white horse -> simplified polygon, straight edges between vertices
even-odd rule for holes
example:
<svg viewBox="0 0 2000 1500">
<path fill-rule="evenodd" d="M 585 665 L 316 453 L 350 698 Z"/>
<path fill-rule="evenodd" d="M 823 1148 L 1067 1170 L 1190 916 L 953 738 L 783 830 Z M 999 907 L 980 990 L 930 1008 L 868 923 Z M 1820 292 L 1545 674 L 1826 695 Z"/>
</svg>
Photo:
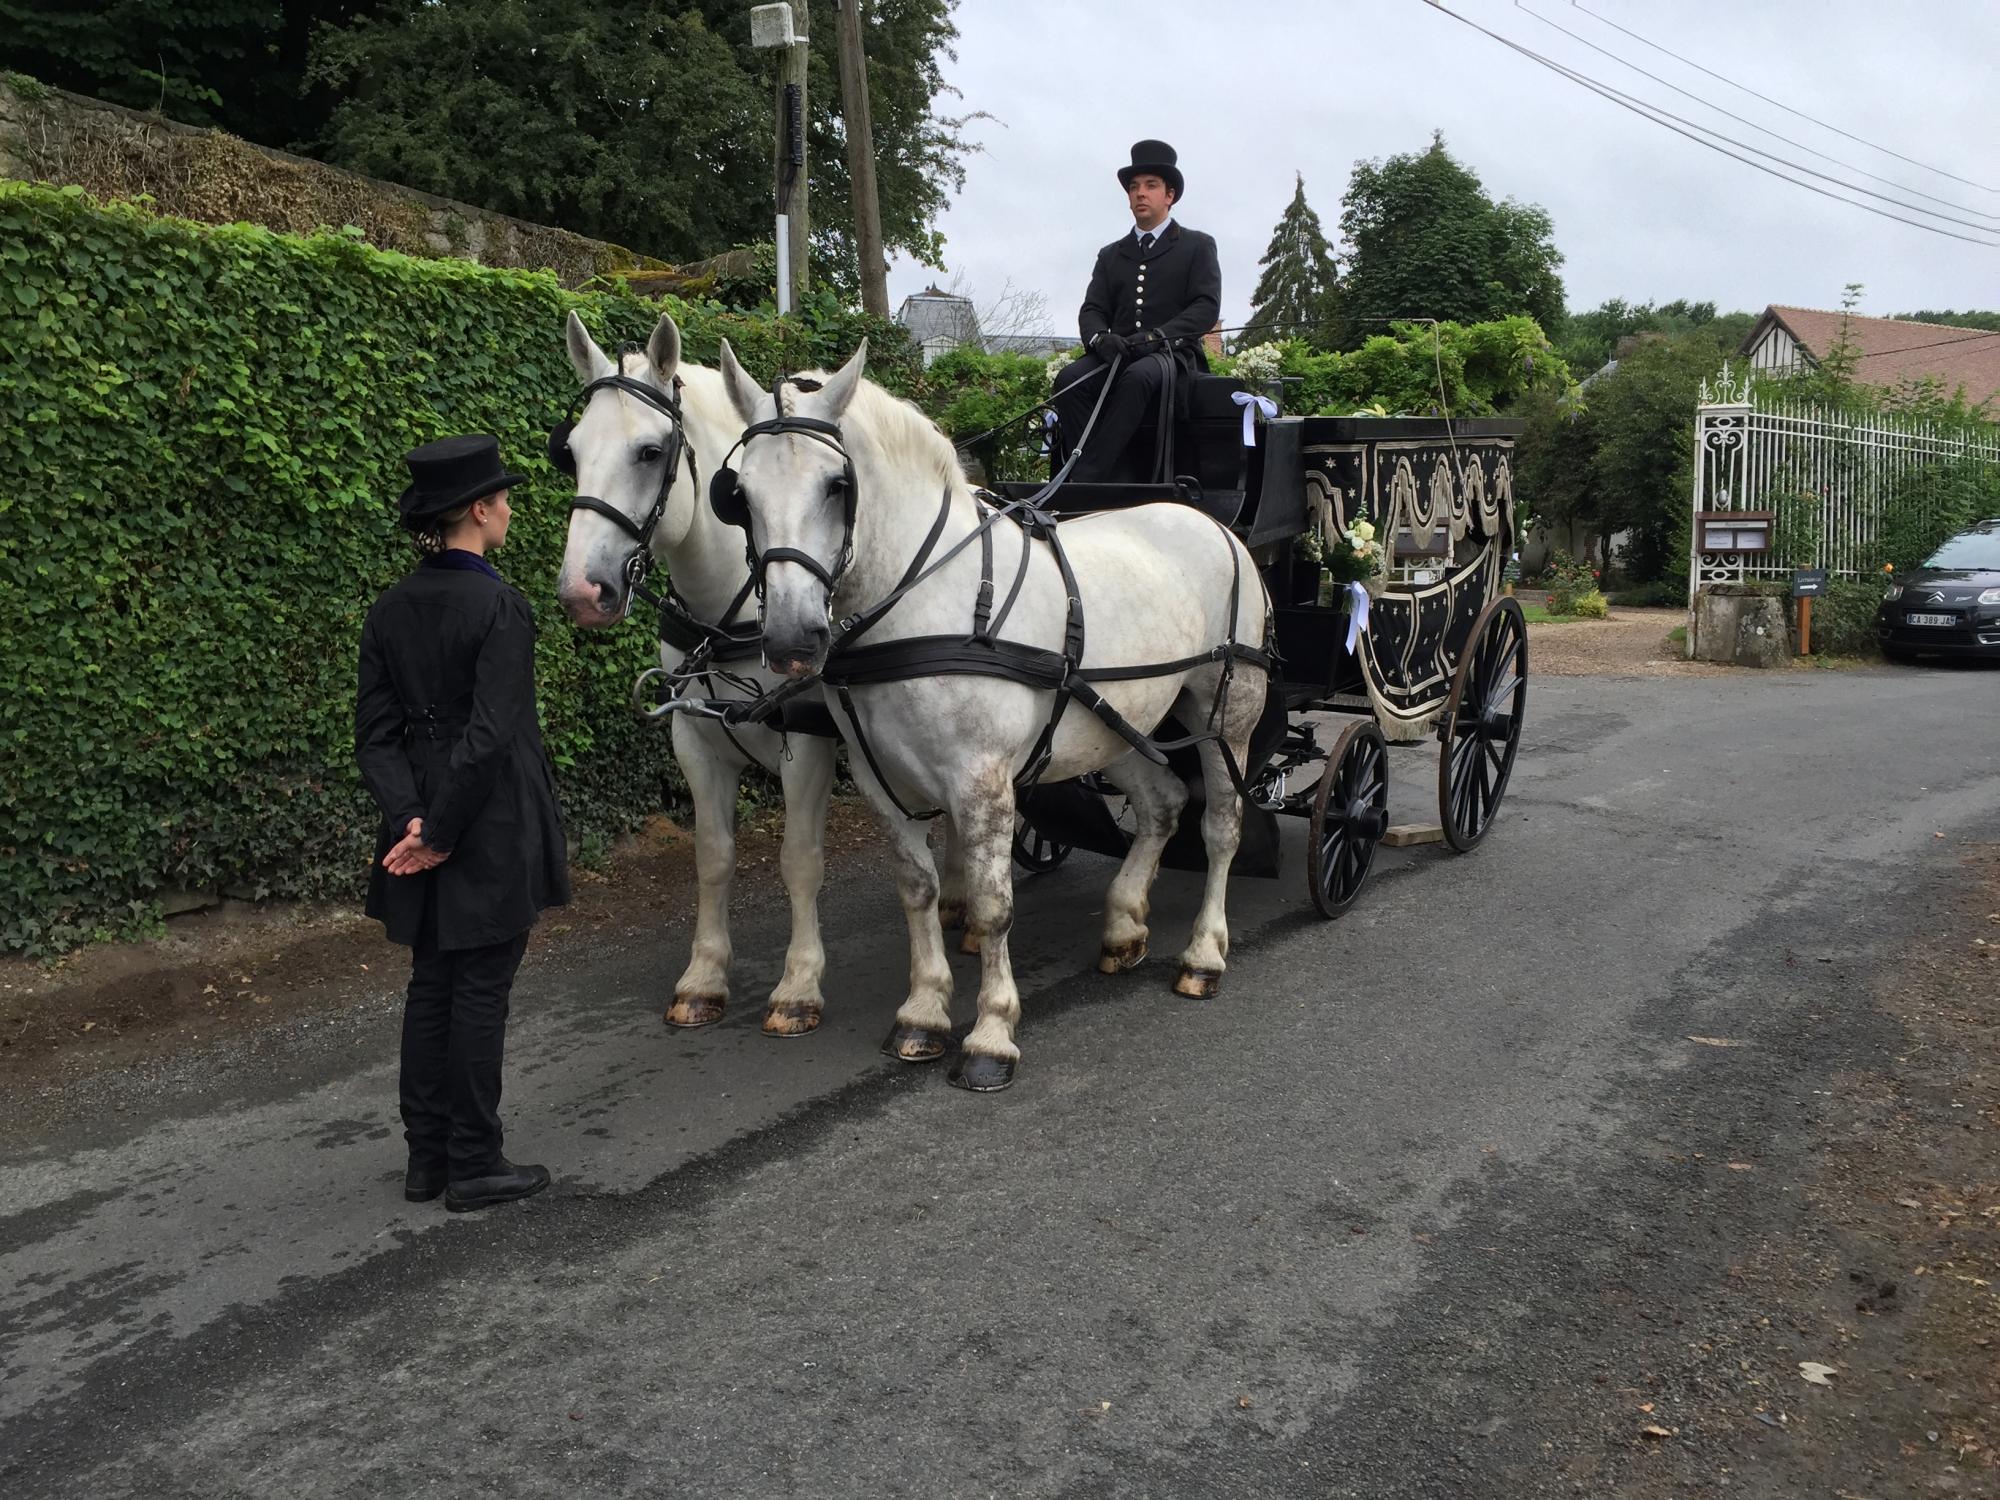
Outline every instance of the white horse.
<svg viewBox="0 0 2000 1500">
<path fill-rule="evenodd" d="M 680 360 L 680 334 L 670 316 L 659 319 L 643 355 L 627 354 L 614 366 L 572 311 L 566 323 L 566 344 L 576 374 L 587 385 L 622 376 L 669 401 L 679 380 L 680 437 L 670 411 L 639 393 L 613 385 L 593 389 L 567 438 L 581 499 L 588 498 L 626 518 L 623 525 L 598 508 L 573 509 L 556 592 L 572 620 L 585 629 L 621 622 L 631 608 L 630 566 L 642 544 L 663 564 L 671 587 L 695 618 L 715 626 L 754 618 L 754 602 L 743 599 L 747 570 L 742 532 L 714 519 L 705 486 L 741 433 L 718 372 Z M 836 756 L 832 740 L 674 713 L 671 743 L 693 796 L 699 893 L 693 951 L 663 1018 L 672 1026 L 693 1027 L 719 1022 L 725 1009 L 732 952 L 727 900 L 736 862 L 735 826 L 740 775 L 752 759 L 781 778 L 786 811 L 780 870 L 791 902 L 792 930 L 782 977 L 769 998 L 762 1030 L 778 1037 L 805 1035 L 819 1025 L 825 962 L 817 906 L 824 870 L 823 836 Z M 756 684 L 748 694 L 717 676 L 692 687 L 696 696 L 739 699 L 755 696 L 777 682 L 755 659 L 730 663 L 730 674 Z M 669 672 L 679 669 L 687 653 L 662 639 L 659 658 Z M 650 530 L 646 521 L 657 500 L 664 501 Z"/>
<path fill-rule="evenodd" d="M 763 575 L 765 660 L 795 679 L 826 669 L 834 621 L 874 607 L 898 589 L 940 517 L 930 561 L 958 552 L 910 588 L 865 636 L 865 644 L 971 633 L 988 567 L 975 533 L 988 512 L 969 487 L 950 442 L 915 408 L 862 379 L 866 345 L 837 373 L 761 391 L 723 343 L 720 364 L 729 395 L 749 431 L 738 463 L 736 511 L 747 521 Z M 1016 779 L 1032 757 L 1058 704 L 1055 690 L 964 670 L 855 684 L 826 698 L 851 746 L 850 766 L 887 826 L 910 930 L 912 983 L 884 1049 L 911 1062 L 933 1059 L 949 1049 L 951 980 L 937 911 L 940 883 L 917 810 L 938 809 L 948 816 L 963 858 L 968 935 L 983 959 L 977 1018 L 950 1073 L 953 1083 L 979 1090 L 1004 1088 L 1014 1077 L 1020 1004 L 1008 956 Z M 1207 802 L 1200 822 L 1209 862 L 1204 896 L 1175 987 L 1183 995 L 1213 995 L 1227 960 L 1225 890 L 1241 827 L 1241 805 L 1221 744 L 1242 767 L 1265 697 L 1266 598 L 1250 556 L 1232 534 L 1192 507 L 1164 502 L 1064 521 L 1059 534 L 1082 600 L 1086 672 L 1178 662 L 1177 670 L 1127 679 L 1097 678 L 1104 699 L 1133 726 L 1150 732 L 1171 714 L 1190 729 L 1215 731 L 1199 748 Z M 1146 955 L 1148 893 L 1189 792 L 1183 782 L 1078 702 L 1057 723 L 1043 775 L 1052 781 L 1101 770 L 1128 798 L 1135 815 L 1135 840 L 1108 893 L 1100 968 L 1132 968 Z M 1022 581 L 999 638 L 1061 654 L 1070 623 L 1069 591 L 1051 546 L 1003 519 L 990 532 L 995 600 Z M 841 683 L 855 658 L 836 651 L 828 680 Z"/>
</svg>

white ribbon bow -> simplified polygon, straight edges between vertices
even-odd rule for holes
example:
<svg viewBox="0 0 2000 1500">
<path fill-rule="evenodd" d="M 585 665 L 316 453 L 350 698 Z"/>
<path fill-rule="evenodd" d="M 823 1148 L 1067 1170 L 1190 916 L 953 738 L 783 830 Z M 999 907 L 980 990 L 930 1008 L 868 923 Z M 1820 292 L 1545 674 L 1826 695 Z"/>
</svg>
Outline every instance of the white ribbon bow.
<svg viewBox="0 0 2000 1500">
<path fill-rule="evenodd" d="M 1275 418 L 1278 414 L 1277 404 L 1270 399 L 1248 391 L 1237 391 L 1232 393 L 1231 400 L 1243 409 L 1242 445 L 1246 447 L 1255 447 L 1254 418 L 1260 412 L 1267 420 Z"/>
<path fill-rule="evenodd" d="M 1350 655 L 1354 653 L 1359 637 L 1367 629 L 1371 607 L 1371 597 L 1365 585 L 1358 581 L 1351 581 L 1346 585 L 1353 602 L 1344 650 Z"/>
</svg>

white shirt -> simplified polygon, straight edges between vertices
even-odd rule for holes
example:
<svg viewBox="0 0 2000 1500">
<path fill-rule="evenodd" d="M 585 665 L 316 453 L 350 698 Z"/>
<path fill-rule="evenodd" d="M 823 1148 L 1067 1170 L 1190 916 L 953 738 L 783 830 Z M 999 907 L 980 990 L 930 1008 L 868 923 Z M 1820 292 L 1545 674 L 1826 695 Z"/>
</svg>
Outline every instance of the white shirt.
<svg viewBox="0 0 2000 1500">
<path fill-rule="evenodd" d="M 1149 234 L 1153 236 L 1156 245 L 1164 238 L 1173 222 L 1170 216 L 1161 222 L 1157 228 L 1150 230 L 1144 229 L 1136 224 L 1133 232 L 1135 240 L 1142 239 Z"/>
</svg>

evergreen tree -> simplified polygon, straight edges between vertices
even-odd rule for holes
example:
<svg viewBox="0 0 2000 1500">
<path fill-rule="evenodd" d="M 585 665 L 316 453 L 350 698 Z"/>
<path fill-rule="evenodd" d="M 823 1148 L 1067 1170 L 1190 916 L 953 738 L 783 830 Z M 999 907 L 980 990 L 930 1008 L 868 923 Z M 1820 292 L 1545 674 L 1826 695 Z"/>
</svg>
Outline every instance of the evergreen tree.
<svg viewBox="0 0 2000 1500">
<path fill-rule="evenodd" d="M 1269 341 L 1295 337 L 1329 348 L 1332 331 L 1327 325 L 1337 284 L 1337 266 L 1316 214 L 1304 195 L 1302 174 L 1296 174 L 1296 193 L 1279 221 L 1260 264 L 1262 271 L 1252 297 L 1251 319 L 1236 343 L 1245 348 Z"/>
<path fill-rule="evenodd" d="M 1450 156 L 1439 134 L 1425 152 L 1357 164 L 1346 196 L 1341 223 L 1346 242 L 1346 271 L 1340 294 L 1340 347 L 1353 348 L 1390 318 L 1427 318 L 1473 324 L 1526 313 L 1547 332 L 1560 332 L 1564 312 L 1563 287 L 1557 270 L 1563 258 L 1552 242 L 1552 222 L 1541 207 L 1490 199 L 1476 175 Z"/>
</svg>

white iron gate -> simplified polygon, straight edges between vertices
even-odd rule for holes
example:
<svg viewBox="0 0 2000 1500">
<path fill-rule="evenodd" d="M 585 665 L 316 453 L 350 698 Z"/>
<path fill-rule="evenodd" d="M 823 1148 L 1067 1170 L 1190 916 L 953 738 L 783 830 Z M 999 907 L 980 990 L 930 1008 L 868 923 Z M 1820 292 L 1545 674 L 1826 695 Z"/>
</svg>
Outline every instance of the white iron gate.
<svg viewBox="0 0 2000 1500">
<path fill-rule="evenodd" d="M 1835 577 L 1858 577 L 1878 566 L 1874 553 L 1884 512 L 1913 471 L 1946 460 L 1972 455 L 2000 464 L 2000 429 L 1976 432 L 1878 413 L 1858 419 L 1842 412 L 1754 392 L 1747 371 L 1738 381 L 1726 365 L 1715 382 L 1704 381 L 1696 420 L 1690 595 L 1704 584 L 1788 579 L 1795 567 L 1823 568 Z"/>
</svg>

